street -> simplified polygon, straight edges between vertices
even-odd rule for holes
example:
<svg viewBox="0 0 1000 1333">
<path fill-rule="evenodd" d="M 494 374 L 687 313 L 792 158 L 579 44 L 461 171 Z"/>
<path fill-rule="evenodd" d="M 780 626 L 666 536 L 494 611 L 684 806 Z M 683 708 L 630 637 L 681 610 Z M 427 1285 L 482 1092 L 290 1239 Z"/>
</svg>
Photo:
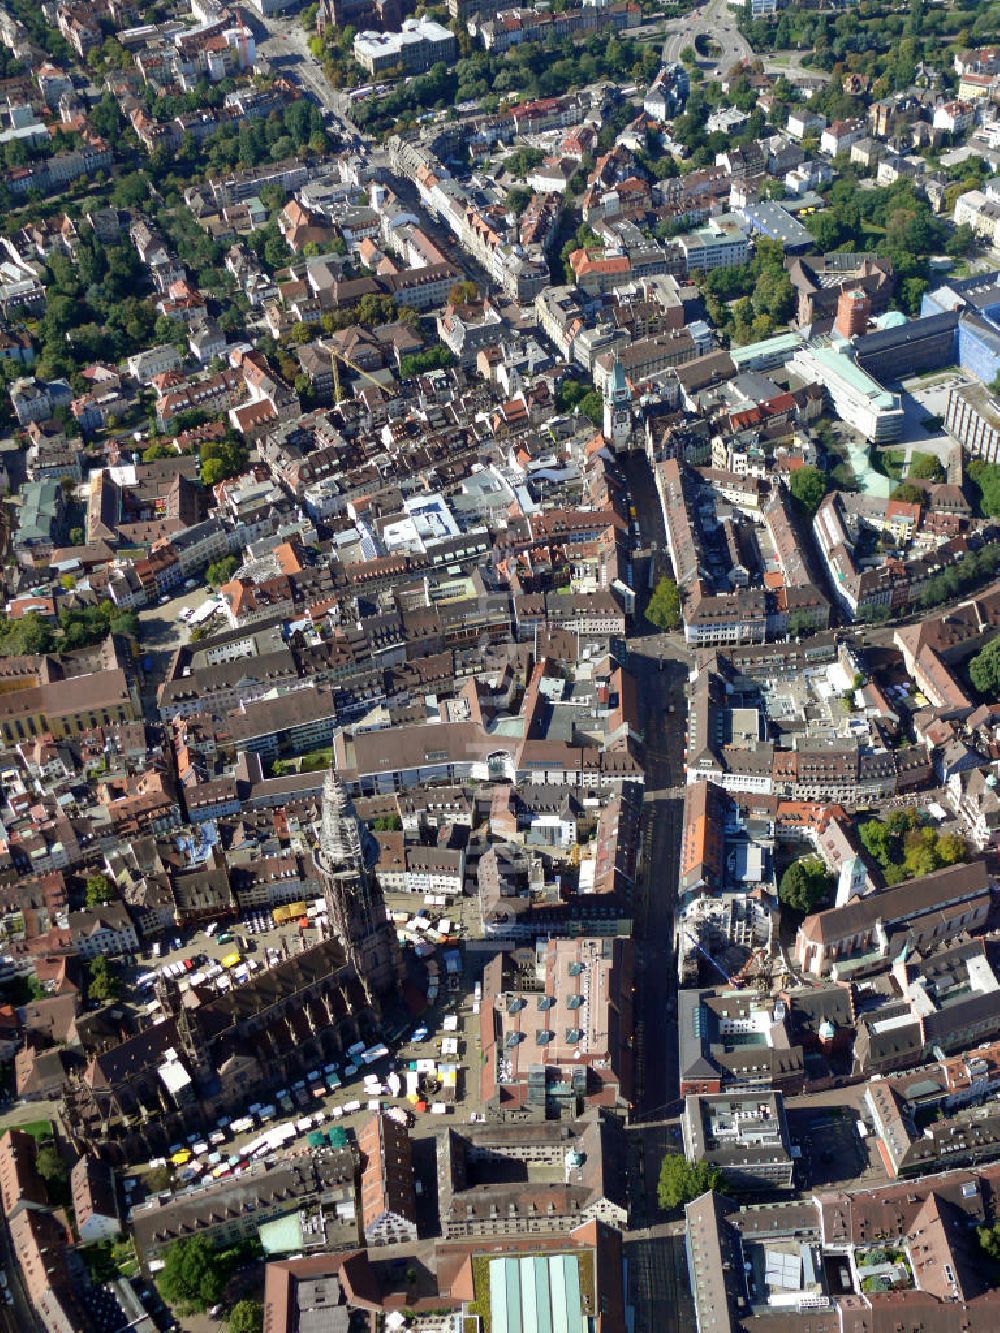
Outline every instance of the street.
<svg viewBox="0 0 1000 1333">
<path fill-rule="evenodd" d="M 674 952 L 674 918 L 683 809 L 685 705 L 684 688 L 688 674 L 689 655 L 675 637 L 659 634 L 636 615 L 636 632 L 628 640 L 628 667 L 637 680 L 644 745 L 645 787 L 642 834 L 641 874 L 634 932 L 640 988 L 637 1029 L 638 1057 L 641 1090 L 637 1099 L 637 1119 L 662 1119 L 677 1098 L 676 966 Z M 644 454 L 632 452 L 623 464 L 643 546 L 660 552 L 666 549 L 662 515 L 650 465 Z M 646 580 L 636 576 L 636 585 L 643 590 Z M 641 591 L 640 606 L 645 606 L 646 592 Z M 648 1166 L 658 1172 L 658 1161 Z"/>
<path fill-rule="evenodd" d="M 664 64 L 679 63 L 683 49 L 694 46 L 697 36 L 704 36 L 712 40 L 718 49 L 710 58 L 699 58 L 698 64 L 704 69 L 720 69 L 723 74 L 740 61 L 751 58 L 753 53 L 750 45 L 738 30 L 736 16 L 726 0 L 709 0 L 703 9 L 696 9 L 676 21 L 676 27 L 666 38 L 663 49 Z"/>
<path fill-rule="evenodd" d="M 270 15 L 263 17 L 255 9 L 253 21 L 258 33 L 256 44 L 258 52 L 266 57 L 274 71 L 297 82 L 339 123 L 338 127 L 347 139 L 358 137 L 358 131 L 349 120 L 350 102 L 349 93 L 335 90 L 330 84 L 320 63 L 309 48 L 309 39 L 312 34 L 304 29 L 299 11 L 288 15 Z"/>
</svg>

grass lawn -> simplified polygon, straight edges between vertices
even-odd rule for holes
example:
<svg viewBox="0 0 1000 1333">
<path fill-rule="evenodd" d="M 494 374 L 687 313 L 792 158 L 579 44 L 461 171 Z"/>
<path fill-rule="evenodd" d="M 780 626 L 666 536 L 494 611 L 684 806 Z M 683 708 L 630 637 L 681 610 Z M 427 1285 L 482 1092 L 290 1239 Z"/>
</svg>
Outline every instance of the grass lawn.
<svg viewBox="0 0 1000 1333">
<path fill-rule="evenodd" d="M 905 457 L 905 450 L 897 449 L 884 449 L 877 452 L 876 457 L 886 475 L 894 481 L 898 482 L 902 480 Z"/>
<path fill-rule="evenodd" d="M 489 1258 L 485 1256 L 474 1256 L 472 1262 L 475 1300 L 467 1305 L 467 1313 L 480 1317 L 482 1333 L 490 1333 L 491 1321 Z"/>
<path fill-rule="evenodd" d="M 936 455 L 912 449 L 907 474 L 920 478 L 922 467 L 929 465 L 937 464 L 935 471 L 939 476 L 944 472 Z M 927 430 L 939 429 L 941 422 L 941 417 L 928 416 L 923 419 L 922 423 Z"/>
<path fill-rule="evenodd" d="M 17 1128 L 33 1137 L 37 1140 L 42 1141 L 52 1137 L 53 1133 L 53 1129 L 51 1120 L 44 1120 L 33 1121 L 17 1126 Z"/>
</svg>

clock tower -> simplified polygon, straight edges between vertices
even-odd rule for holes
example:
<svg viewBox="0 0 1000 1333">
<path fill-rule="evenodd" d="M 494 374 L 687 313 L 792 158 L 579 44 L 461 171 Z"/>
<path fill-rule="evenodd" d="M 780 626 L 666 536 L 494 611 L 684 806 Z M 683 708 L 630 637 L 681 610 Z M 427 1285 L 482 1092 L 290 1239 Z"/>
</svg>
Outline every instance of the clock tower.
<svg viewBox="0 0 1000 1333">
<path fill-rule="evenodd" d="M 632 431 L 632 395 L 618 356 L 616 352 L 611 378 L 605 389 L 604 402 L 603 434 L 605 439 L 614 446 L 616 451 L 627 447 Z"/>
</svg>

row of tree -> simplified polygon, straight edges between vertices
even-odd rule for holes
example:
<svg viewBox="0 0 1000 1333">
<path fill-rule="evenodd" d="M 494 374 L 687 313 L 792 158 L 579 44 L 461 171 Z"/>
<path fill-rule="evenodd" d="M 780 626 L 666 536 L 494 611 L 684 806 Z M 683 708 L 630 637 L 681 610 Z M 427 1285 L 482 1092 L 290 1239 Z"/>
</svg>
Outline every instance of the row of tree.
<svg viewBox="0 0 1000 1333">
<path fill-rule="evenodd" d="M 139 625 L 136 613 L 119 609 L 109 598 L 94 604 L 61 608 L 55 622 L 31 612 L 16 620 L 0 619 L 0 658 L 79 649 L 101 642 L 110 633 L 134 636 L 138 635 Z"/>
<path fill-rule="evenodd" d="M 891 812 L 886 819 L 874 819 L 863 822 L 858 828 L 862 844 L 879 866 L 887 883 L 892 884 L 929 874 L 938 869 L 964 861 L 968 855 L 965 840 L 957 833 L 940 833 L 931 826 L 923 823 L 916 809 L 907 808 Z"/>
<path fill-rule="evenodd" d="M 404 125 L 437 108 L 450 109 L 458 103 L 477 100 L 485 111 L 497 110 L 506 94 L 520 93 L 527 99 L 559 96 L 602 79 L 649 83 L 659 66 L 659 53 L 655 46 L 643 44 L 626 37 L 597 33 L 584 38 L 549 43 L 525 42 L 500 55 L 469 48 L 451 69 L 441 61 L 426 74 L 399 84 L 388 93 L 356 102 L 351 114 L 355 122 L 366 131 L 384 131 L 400 121 Z M 351 77 L 357 83 L 356 67 L 351 71 L 343 39 L 333 32 L 329 73 L 336 85 Z"/>
</svg>

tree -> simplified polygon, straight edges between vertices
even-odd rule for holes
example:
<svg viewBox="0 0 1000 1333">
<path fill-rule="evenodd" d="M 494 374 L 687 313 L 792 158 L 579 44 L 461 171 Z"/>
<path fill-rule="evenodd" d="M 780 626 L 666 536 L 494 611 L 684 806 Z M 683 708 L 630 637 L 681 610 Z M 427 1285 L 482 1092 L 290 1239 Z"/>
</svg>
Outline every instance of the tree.
<svg viewBox="0 0 1000 1333">
<path fill-rule="evenodd" d="M 791 473 L 790 489 L 793 496 L 804 512 L 810 517 L 816 512 L 827 490 L 827 479 L 825 474 L 815 467 L 807 465 Z"/>
<path fill-rule="evenodd" d="M 45 1182 L 51 1197 L 54 1201 L 64 1196 L 69 1178 L 69 1172 L 55 1144 L 46 1144 L 38 1150 L 36 1157 L 36 1170 Z"/>
<path fill-rule="evenodd" d="M 206 573 L 207 582 L 213 587 L 217 588 L 226 583 L 230 580 L 238 567 L 238 560 L 236 556 L 230 555 L 211 563 L 208 567 Z"/>
<path fill-rule="evenodd" d="M 114 887 L 111 881 L 102 873 L 98 872 L 87 877 L 86 884 L 86 908 L 95 908 L 106 904 L 111 901 L 114 895 Z"/>
<path fill-rule="evenodd" d="M 447 347 L 440 343 L 423 351 L 401 357 L 400 368 L 401 374 L 404 379 L 411 378 L 429 371 L 448 368 L 454 363 L 454 357 Z"/>
<path fill-rule="evenodd" d="M 557 404 L 562 411 L 570 411 L 579 404 L 589 391 L 588 386 L 577 380 L 567 378 L 562 380 L 557 391 Z"/>
<path fill-rule="evenodd" d="M 239 474 L 247 464 L 247 451 L 243 445 L 229 439 L 218 441 L 209 441 L 202 445 L 200 452 L 200 467 L 202 484 L 210 489 L 219 482 Z"/>
<path fill-rule="evenodd" d="M 681 608 L 679 591 L 676 582 L 672 579 L 665 576 L 659 580 L 649 601 L 646 612 L 647 619 L 658 628 L 665 631 L 679 630 L 681 623 Z"/>
<path fill-rule="evenodd" d="M 98 955 L 89 963 L 87 992 L 90 999 L 98 1003 L 109 1003 L 121 998 L 123 988 L 121 979 L 105 955 Z"/>
<path fill-rule="evenodd" d="M 532 198 L 532 191 L 526 187 L 516 186 L 508 190 L 505 200 L 505 206 L 509 212 L 518 217 L 525 211 Z"/>
<path fill-rule="evenodd" d="M 979 460 L 971 460 L 966 470 L 966 475 L 975 494 L 977 508 L 984 517 L 1000 517 L 1000 466 Z"/>
<path fill-rule="evenodd" d="M 166 1249 L 163 1257 L 164 1265 L 157 1279 L 160 1291 L 167 1302 L 184 1310 L 202 1311 L 219 1302 L 224 1292 L 229 1273 L 230 1263 L 226 1257 L 215 1250 L 204 1236 L 197 1236 L 175 1242 Z"/>
<path fill-rule="evenodd" d="M 966 860 L 967 850 L 964 839 L 958 834 L 940 834 L 930 825 L 921 825 L 919 813 L 912 808 L 893 812 L 886 820 L 869 820 L 860 825 L 859 832 L 863 845 L 882 870 L 887 884 L 896 884 L 908 879 L 929 874 L 936 870 Z"/>
<path fill-rule="evenodd" d="M 785 871 L 780 881 L 779 892 L 780 900 L 791 908 L 806 914 L 813 912 L 827 900 L 833 886 L 833 880 L 828 874 L 823 863 L 818 857 L 808 856 L 795 861 Z"/>
<path fill-rule="evenodd" d="M 544 161 L 544 153 L 540 150 L 527 145 L 516 150 L 508 156 L 504 163 L 504 169 L 507 175 L 523 178 Z"/>
<path fill-rule="evenodd" d="M 956 228 L 945 244 L 945 253 L 954 258 L 960 258 L 968 255 L 975 249 L 977 241 L 975 233 L 969 224 L 964 223 Z"/>
<path fill-rule="evenodd" d="M 766 315 L 777 324 L 785 323 L 794 314 L 795 304 L 795 295 L 789 275 L 784 269 L 768 268 L 758 278 L 751 298 L 753 309 L 757 315 Z"/>
<path fill-rule="evenodd" d="M 1000 699 L 1000 635 L 989 642 L 971 661 L 969 665 L 970 678 L 977 691 L 987 699 Z"/>
<path fill-rule="evenodd" d="M 263 1325 L 263 1307 L 259 1302 L 248 1300 L 241 1300 L 233 1308 L 229 1316 L 228 1325 L 229 1333 L 262 1333 Z"/>
<path fill-rule="evenodd" d="M 476 302 L 479 297 L 479 289 L 474 282 L 466 280 L 456 282 L 449 291 L 448 300 L 451 305 L 464 305 Z"/>
<path fill-rule="evenodd" d="M 994 1261 L 1000 1261 L 1000 1223 L 996 1223 L 991 1227 L 985 1226 L 977 1229 L 977 1235 L 980 1246 L 986 1255 Z"/>
<path fill-rule="evenodd" d="M 140 622 L 137 614 L 130 610 L 110 615 L 107 628 L 110 633 L 138 639 L 140 630 Z"/>
<path fill-rule="evenodd" d="M 892 499 L 908 503 L 923 505 L 927 497 L 923 489 L 909 482 L 903 482 L 892 491 Z"/>
<path fill-rule="evenodd" d="M 689 1164 L 683 1155 L 669 1152 L 663 1158 L 657 1183 L 657 1198 L 660 1207 L 665 1210 L 671 1210 L 691 1201 L 709 1190 L 721 1190 L 725 1184 L 723 1173 L 716 1167 L 704 1160 Z"/>
<path fill-rule="evenodd" d="M 595 426 L 601 425 L 603 417 L 604 405 L 602 396 L 595 390 L 590 390 L 579 400 L 579 410 L 583 415 L 588 417 Z"/>
<path fill-rule="evenodd" d="M 174 456 L 175 452 L 169 445 L 161 442 L 154 442 L 143 451 L 142 456 L 143 463 L 150 463 L 165 458 Z"/>
<path fill-rule="evenodd" d="M 145 1174 L 144 1184 L 149 1194 L 154 1194 L 167 1189 L 171 1183 L 173 1173 L 168 1165 L 153 1168 Z"/>
<path fill-rule="evenodd" d="M 934 454 L 918 453 L 913 453 L 907 475 L 916 480 L 926 480 L 934 482 L 943 482 L 945 478 L 944 468 L 938 458 Z"/>
</svg>

